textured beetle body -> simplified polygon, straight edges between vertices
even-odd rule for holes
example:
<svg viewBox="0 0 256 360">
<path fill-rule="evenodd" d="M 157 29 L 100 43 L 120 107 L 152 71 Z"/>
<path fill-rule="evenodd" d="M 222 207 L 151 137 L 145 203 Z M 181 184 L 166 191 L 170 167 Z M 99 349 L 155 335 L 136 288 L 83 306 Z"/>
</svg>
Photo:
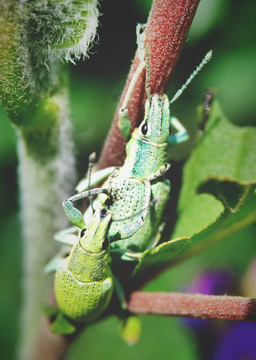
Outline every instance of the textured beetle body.
<svg viewBox="0 0 256 360">
<path fill-rule="evenodd" d="M 86 231 L 82 231 L 80 236 L 71 251 L 70 255 L 59 264 L 56 271 L 55 280 L 55 291 L 56 297 L 60 310 L 71 319 L 77 321 L 90 321 L 99 316 L 107 307 L 111 298 L 114 286 L 112 274 L 109 265 L 109 244 L 106 238 L 109 224 L 111 217 L 111 213 L 99 208 L 96 211 Z"/>
</svg>

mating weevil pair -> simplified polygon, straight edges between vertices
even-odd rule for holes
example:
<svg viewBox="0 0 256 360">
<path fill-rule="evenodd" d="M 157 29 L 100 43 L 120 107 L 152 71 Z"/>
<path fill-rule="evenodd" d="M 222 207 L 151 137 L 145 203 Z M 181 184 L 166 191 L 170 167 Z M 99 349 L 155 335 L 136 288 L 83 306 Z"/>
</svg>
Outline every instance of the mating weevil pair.
<svg viewBox="0 0 256 360">
<path fill-rule="evenodd" d="M 119 260 L 138 260 L 142 252 L 149 248 L 154 247 L 159 239 L 158 230 L 161 224 L 164 209 L 169 197 L 170 183 L 164 175 L 169 168 L 167 161 L 167 148 L 188 139 L 187 131 L 177 119 L 170 116 L 169 107 L 169 101 L 167 95 L 150 94 L 148 83 L 150 71 L 149 60 L 149 51 L 144 47 L 145 37 L 144 27 L 139 24 L 137 28 L 137 39 L 140 63 L 131 82 L 119 114 L 119 128 L 128 142 L 126 148 L 126 158 L 123 166 L 119 169 L 112 167 L 96 172 L 88 179 L 83 179 L 76 188 L 79 193 L 66 200 L 63 204 L 66 215 L 73 225 L 82 230 L 78 240 L 72 236 L 73 229 L 57 234 L 57 240 L 74 246 L 68 258 L 62 261 L 56 270 L 55 289 L 57 301 L 61 310 L 73 320 L 90 320 L 100 315 L 109 303 L 113 289 L 113 279 L 108 262 L 109 254 L 115 260 L 117 255 Z M 145 106 L 145 116 L 140 126 L 130 135 L 130 123 L 127 107 L 138 77 L 146 66 L 146 89 L 148 97 Z M 73 206 L 73 202 L 93 194 L 99 194 L 92 206 L 88 208 L 84 215 Z M 200 65 L 174 97 L 171 102 L 175 101 L 192 79 L 210 58 L 212 53 L 208 53 Z M 100 189 L 87 190 L 90 185 L 94 185 L 106 177 L 110 176 Z M 170 134 L 170 124 L 176 129 L 178 133 Z"/>
</svg>

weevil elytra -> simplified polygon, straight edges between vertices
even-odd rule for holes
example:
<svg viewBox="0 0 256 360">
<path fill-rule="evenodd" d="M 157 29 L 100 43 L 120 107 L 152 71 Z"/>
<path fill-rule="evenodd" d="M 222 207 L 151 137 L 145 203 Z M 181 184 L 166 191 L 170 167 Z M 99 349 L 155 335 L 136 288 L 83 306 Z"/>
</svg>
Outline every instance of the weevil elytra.
<svg viewBox="0 0 256 360">
<path fill-rule="evenodd" d="M 111 210 L 113 215 L 107 235 L 111 244 L 111 254 L 118 253 L 123 260 L 136 260 L 143 251 L 156 245 L 159 238 L 158 233 L 159 226 L 161 225 L 164 209 L 169 197 L 170 183 L 163 174 L 170 168 L 167 162 L 167 148 L 185 141 L 188 139 L 187 131 L 175 117 L 170 116 L 168 95 L 151 94 L 148 84 L 150 71 L 149 58 L 149 51 L 143 47 L 145 36 L 143 29 L 144 25 L 137 24 L 137 39 L 139 56 L 141 61 L 131 82 L 119 113 L 119 128 L 128 142 L 126 148 L 126 158 L 123 166 L 118 169 L 111 167 L 94 173 L 90 180 L 92 185 L 96 184 L 107 176 L 111 174 L 111 186 L 110 178 L 103 184 L 102 188 L 111 188 L 110 197 L 103 194 L 98 195 L 97 199 L 93 202 L 93 208 L 104 207 Z M 146 66 L 146 88 L 148 96 L 145 106 L 145 116 L 139 127 L 130 135 L 131 122 L 128 116 L 128 104 L 138 77 Z M 74 201 L 86 196 L 82 192 L 88 189 L 89 183 L 87 177 L 79 182 L 76 188 L 78 193 L 64 203 L 64 208 L 68 205 L 69 209 L 66 213 L 69 220 L 76 225 L 76 212 L 80 213 L 77 218 L 81 219 L 81 213 L 72 205 Z M 171 102 L 177 99 L 193 78 L 211 57 L 211 52 L 206 55 L 201 63 L 180 90 L 176 93 Z M 85 223 L 89 223 L 92 216 L 92 208 L 88 208 L 84 216 Z M 65 242 L 70 241 L 64 239 L 61 234 L 57 234 L 57 240 Z M 176 130 L 176 134 L 170 134 L 170 125 Z"/>
<path fill-rule="evenodd" d="M 114 286 L 113 279 L 109 264 L 109 259 L 110 247 L 107 235 L 109 224 L 111 220 L 111 212 L 103 208 L 98 208 L 92 217 L 88 227 L 83 229 L 80 234 L 68 257 L 60 262 L 57 268 L 55 276 L 55 293 L 57 302 L 61 311 L 71 319 L 75 321 L 90 321 L 99 316 L 107 307 L 111 299 Z"/>
</svg>

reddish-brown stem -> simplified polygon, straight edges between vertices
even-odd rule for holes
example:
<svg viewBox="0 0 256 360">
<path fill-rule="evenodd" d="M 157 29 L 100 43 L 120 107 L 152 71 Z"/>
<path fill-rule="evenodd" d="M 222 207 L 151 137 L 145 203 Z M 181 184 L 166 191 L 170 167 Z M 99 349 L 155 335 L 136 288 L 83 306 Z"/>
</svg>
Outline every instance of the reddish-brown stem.
<svg viewBox="0 0 256 360">
<path fill-rule="evenodd" d="M 150 86 L 151 94 L 165 92 L 171 75 L 173 72 L 179 55 L 200 0 L 154 0 L 153 4 L 146 27 L 146 42 L 150 49 Z M 98 169 L 104 168 L 110 166 L 121 166 L 125 158 L 125 148 L 126 142 L 118 127 L 118 113 L 123 101 L 129 85 L 134 73 L 138 66 L 139 62 L 138 54 L 137 53 L 131 67 L 126 84 L 116 111 L 114 119 L 99 160 Z M 144 105 L 146 100 L 145 83 L 145 71 L 138 79 L 128 106 L 128 111 L 132 126 L 131 131 L 142 122 L 144 112 Z"/>
<path fill-rule="evenodd" d="M 230 320 L 243 321 L 256 321 L 256 299 L 233 296 L 219 296 L 195 294 L 171 293 L 154 293 L 137 291 L 131 294 L 128 308 L 131 312 L 143 314 L 149 314 L 168 315 L 184 317 Z"/>
</svg>

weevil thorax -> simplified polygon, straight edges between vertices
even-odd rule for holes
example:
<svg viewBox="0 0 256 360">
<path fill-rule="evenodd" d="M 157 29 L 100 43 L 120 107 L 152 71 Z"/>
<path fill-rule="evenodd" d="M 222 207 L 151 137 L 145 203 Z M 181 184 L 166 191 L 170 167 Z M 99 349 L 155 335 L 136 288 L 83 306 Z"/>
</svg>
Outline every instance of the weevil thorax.
<svg viewBox="0 0 256 360">
<path fill-rule="evenodd" d="M 167 155 L 166 151 L 167 147 L 167 139 L 169 135 L 169 125 L 170 117 L 168 96 L 164 94 L 163 95 L 153 94 L 150 99 L 147 99 L 145 106 L 145 114 L 144 119 L 138 128 L 135 129 L 130 140 L 127 144 L 126 149 L 127 156 L 123 167 L 120 171 L 120 176 L 125 170 L 125 176 L 140 179 L 146 178 L 159 170 L 160 167 L 166 164 L 167 160 Z"/>
<path fill-rule="evenodd" d="M 77 279 L 82 282 L 100 281 L 105 278 L 105 274 L 107 269 L 109 257 L 110 246 L 107 238 L 107 234 L 111 217 L 111 212 L 107 211 L 103 208 L 98 208 L 95 212 L 87 229 L 81 231 L 80 237 L 75 245 L 74 245 L 68 258 L 68 268 Z"/>
</svg>

